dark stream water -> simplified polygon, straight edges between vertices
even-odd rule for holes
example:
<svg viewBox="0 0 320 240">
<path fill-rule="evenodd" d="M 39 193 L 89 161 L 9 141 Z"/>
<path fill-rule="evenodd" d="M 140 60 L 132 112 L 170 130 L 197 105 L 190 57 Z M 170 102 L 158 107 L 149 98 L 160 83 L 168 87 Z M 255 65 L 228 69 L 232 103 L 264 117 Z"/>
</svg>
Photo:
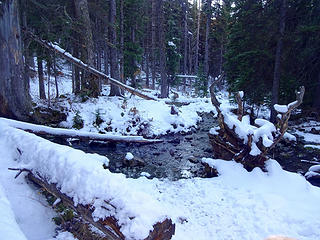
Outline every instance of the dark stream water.
<svg viewBox="0 0 320 240">
<path fill-rule="evenodd" d="M 166 135 L 161 137 L 163 143 L 145 145 L 141 144 L 111 143 L 102 143 L 96 142 L 86 143 L 78 141 L 71 142 L 72 147 L 82 150 L 89 153 L 96 153 L 107 156 L 110 161 L 109 168 L 112 172 L 119 173 L 123 173 L 129 177 L 136 178 L 146 173 L 149 178 L 167 178 L 173 180 L 192 177 L 205 177 L 204 168 L 201 163 L 201 157 L 213 157 L 212 149 L 207 135 L 211 127 L 218 125 L 216 118 L 210 113 L 201 114 L 202 120 L 198 125 L 198 129 L 193 129 L 188 135 L 176 134 Z M 300 137 L 296 143 L 288 143 L 283 141 L 276 146 L 270 153 L 270 157 L 277 160 L 285 170 L 303 174 L 313 165 L 320 160 L 320 150 L 307 149 L 303 147 L 305 143 Z M 128 166 L 124 163 L 124 159 L 127 152 L 131 152 L 137 160 L 143 163 L 142 166 Z M 320 183 L 312 183 L 320 186 Z"/>
</svg>

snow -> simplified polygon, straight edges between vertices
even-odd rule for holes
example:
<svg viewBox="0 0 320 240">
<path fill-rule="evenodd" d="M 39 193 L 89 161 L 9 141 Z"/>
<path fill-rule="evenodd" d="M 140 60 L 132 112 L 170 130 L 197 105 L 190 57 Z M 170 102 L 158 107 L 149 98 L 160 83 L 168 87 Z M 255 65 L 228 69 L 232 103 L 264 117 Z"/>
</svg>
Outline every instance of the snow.
<svg viewBox="0 0 320 240">
<path fill-rule="evenodd" d="M 293 135 L 287 132 L 286 131 L 283 137 L 285 139 L 291 141 L 297 141 L 296 137 Z"/>
<path fill-rule="evenodd" d="M 132 153 L 128 152 L 125 157 L 125 159 L 129 161 L 134 159 L 134 157 Z"/>
<path fill-rule="evenodd" d="M 101 134 L 88 132 L 84 131 L 79 131 L 71 129 L 55 128 L 39 125 L 23 122 L 4 118 L 0 118 L 0 122 L 4 123 L 12 127 L 13 127 L 25 130 L 31 130 L 34 132 L 45 132 L 49 134 L 56 135 L 66 135 L 70 137 L 89 137 L 93 139 L 106 140 L 111 140 L 118 141 L 125 140 L 129 142 L 130 141 L 134 141 L 145 140 L 143 137 L 139 136 L 122 136 L 116 135 L 112 133 Z"/>
<path fill-rule="evenodd" d="M 107 199 L 114 205 L 121 207 L 117 213 L 123 231 L 128 239 L 143 239 L 147 233 L 151 223 L 166 216 L 170 217 L 176 225 L 176 233 L 172 239 L 177 240 L 187 239 L 208 240 L 213 238 L 221 240 L 249 240 L 264 239 L 271 235 L 283 235 L 292 237 L 302 240 L 316 240 L 320 234 L 320 216 L 315 213 L 320 211 L 320 189 L 309 184 L 301 175 L 284 171 L 276 161 L 272 160 L 267 161 L 266 168 L 269 172 L 263 172 L 257 168 L 248 173 L 239 163 L 215 159 L 202 159 L 216 168 L 220 177 L 207 179 L 195 178 L 182 179 L 174 182 L 168 180 L 150 179 L 143 177 L 136 179 L 127 179 L 121 174 L 113 174 L 103 169 L 100 157 L 89 155 L 77 150 L 51 143 L 33 135 L 1 124 L 0 128 L 2 133 L 0 137 L 1 166 L 27 167 L 38 172 L 52 182 L 56 182 L 63 192 L 71 196 L 78 203 L 92 203 L 96 209 L 94 216 L 101 217 L 107 214 L 101 207 L 101 199 Z M 10 191 L 21 194 L 25 194 L 25 189 L 17 189 L 18 185 L 27 186 L 21 176 L 14 181 L 14 173 L 8 171 L 4 167 L 1 176 L 1 184 L 5 181 L 20 182 Z M 57 239 L 72 239 L 69 233 L 58 234 Z M 42 219 L 42 223 L 29 229 L 33 230 L 39 226 L 47 225 L 50 218 Z M 33 208 L 24 206 L 26 212 L 33 212 Z M 22 151 L 22 156 L 18 155 L 17 147 Z M 49 234 L 41 239 L 51 239 Z M 134 220 L 129 220 L 128 216 L 135 216 Z M 9 206 L 5 205 L 6 212 L 10 210 Z M 15 211 L 17 206 L 11 207 Z"/>
<path fill-rule="evenodd" d="M 313 143 L 320 144 L 320 135 L 317 134 L 307 133 L 299 131 L 295 131 L 295 135 L 296 134 L 304 138 L 305 141 L 308 142 Z"/>
<path fill-rule="evenodd" d="M 188 132 L 192 127 L 196 127 L 201 118 L 196 112 L 208 112 L 213 111 L 213 107 L 209 99 L 196 99 L 188 105 L 179 107 L 179 115 L 174 115 L 170 114 L 171 106 L 164 102 L 168 99 L 161 101 L 146 101 L 137 97 L 132 96 L 130 99 L 123 99 L 115 97 L 100 97 L 97 99 L 91 99 L 84 103 L 74 101 L 70 107 L 66 101 L 65 103 L 67 108 L 72 110 L 68 114 L 67 121 L 62 123 L 63 127 L 71 128 L 73 124 L 73 119 L 78 111 L 84 122 L 84 126 L 80 131 L 93 132 L 106 132 L 107 130 L 117 135 L 138 135 L 157 136 L 169 133 Z M 94 124 L 96 118 L 98 112 L 103 122 L 98 126 Z"/>
<path fill-rule="evenodd" d="M 271 235 L 283 235 L 292 237 L 302 240 L 312 240 L 317 239 L 320 233 L 320 217 L 315 212 L 319 211 L 320 190 L 312 186 L 301 176 L 297 174 L 283 171 L 278 163 L 273 160 L 267 162 L 268 173 L 263 172 L 259 169 L 255 169 L 251 172 L 247 172 L 240 163 L 215 159 L 205 159 L 205 161 L 214 164 L 220 174 L 218 178 L 206 179 L 196 178 L 179 180 L 174 182 L 162 181 L 156 179 L 148 180 L 142 177 L 136 180 L 130 179 L 132 186 L 151 193 L 168 209 L 169 215 L 176 223 L 176 233 L 172 240 L 188 239 L 207 240 L 211 239 L 226 240 L 249 240 L 264 239 Z"/>
<path fill-rule="evenodd" d="M 308 144 L 303 146 L 305 147 L 303 148 L 309 148 L 320 149 L 320 146 L 318 145 L 312 145 Z"/>
<path fill-rule="evenodd" d="M 287 105 L 283 105 L 275 104 L 274 107 L 275 110 L 280 113 L 286 113 L 288 110 L 288 106 Z"/>
<path fill-rule="evenodd" d="M 176 48 L 176 43 L 175 45 L 172 41 L 168 41 L 168 46 L 170 46 Z"/>
<path fill-rule="evenodd" d="M 308 179 L 314 177 L 320 177 L 320 165 L 314 165 L 310 167 L 308 171 L 305 175 L 306 178 Z"/>
<path fill-rule="evenodd" d="M 215 128 L 211 128 L 209 131 L 210 134 L 213 135 L 218 135 L 219 133 L 218 134 L 219 127 L 213 127 Z"/>
<path fill-rule="evenodd" d="M 27 239 L 21 230 L 15 219 L 15 218 L 11 205 L 4 192 L 4 188 L 0 185 L 0 210 L 1 214 L 0 223 L 0 236 L 4 239 L 5 239 L 26 240 L 28 240 Z"/>
<path fill-rule="evenodd" d="M 73 199 L 75 205 L 80 204 L 86 205 L 91 204 L 94 208 L 93 219 L 103 219 L 109 216 L 115 216 L 121 228 L 122 233 L 129 239 L 143 239 L 147 237 L 154 224 L 165 219 L 166 215 L 164 210 L 151 196 L 146 193 L 137 191 L 131 188 L 127 187 L 127 180 L 123 174 L 114 174 L 103 168 L 103 164 L 107 162 L 107 158 L 96 154 L 87 154 L 79 150 L 76 150 L 66 146 L 55 144 L 29 133 L 1 124 L 0 129 L 2 133 L 1 140 L 5 142 L 7 147 L 11 153 L 13 158 L 17 159 L 19 167 L 29 169 L 35 172 L 50 183 L 56 184 L 60 191 Z M 108 200 L 116 209 L 112 208 L 103 202 Z M 23 153 L 20 155 L 16 149 Z"/>
<path fill-rule="evenodd" d="M 244 95 L 244 92 L 242 91 L 237 92 L 239 93 L 241 99 L 243 99 Z"/>
</svg>

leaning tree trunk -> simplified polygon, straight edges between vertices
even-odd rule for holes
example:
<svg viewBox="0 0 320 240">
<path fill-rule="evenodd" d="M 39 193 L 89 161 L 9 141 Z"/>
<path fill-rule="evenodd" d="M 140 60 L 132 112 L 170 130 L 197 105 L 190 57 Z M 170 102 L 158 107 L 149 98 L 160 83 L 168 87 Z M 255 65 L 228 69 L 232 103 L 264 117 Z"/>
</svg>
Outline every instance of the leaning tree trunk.
<svg viewBox="0 0 320 240">
<path fill-rule="evenodd" d="M 24 77 L 25 73 L 21 47 L 21 38 L 18 9 L 18 0 L 4 0 L 0 6 L 0 45 L 1 47 L 0 56 L 0 115 L 2 116 L 20 119 L 27 119 L 31 108 L 31 103 L 28 91 L 28 85 Z"/>
</svg>

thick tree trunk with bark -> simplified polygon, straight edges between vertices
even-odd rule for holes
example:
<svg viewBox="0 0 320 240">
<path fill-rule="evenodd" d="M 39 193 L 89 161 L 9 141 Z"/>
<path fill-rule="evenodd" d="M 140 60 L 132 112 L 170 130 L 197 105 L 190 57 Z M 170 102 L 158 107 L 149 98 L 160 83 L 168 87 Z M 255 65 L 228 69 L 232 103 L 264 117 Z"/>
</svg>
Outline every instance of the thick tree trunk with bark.
<svg viewBox="0 0 320 240">
<path fill-rule="evenodd" d="M 279 32 L 276 50 L 275 61 L 274 74 L 272 90 L 272 94 L 271 105 L 272 106 L 278 102 L 279 102 L 279 91 L 280 77 L 281 57 L 283 44 L 283 40 L 285 27 L 285 20 L 286 16 L 287 0 L 281 0 L 280 18 L 279 27 Z M 277 121 L 276 120 L 276 111 L 271 106 L 271 114 L 270 119 L 273 122 Z"/>
<path fill-rule="evenodd" d="M 0 115 L 13 118 L 23 119 L 27 119 L 31 108 L 30 98 L 28 91 L 28 85 L 24 76 L 25 75 L 24 68 L 24 64 L 22 56 L 21 43 L 21 37 L 19 21 L 18 0 L 4 0 L 0 6 L 0 48 L 1 46 L 0 56 Z"/>
<path fill-rule="evenodd" d="M 94 47 L 92 34 L 91 23 L 89 13 L 87 0 L 74 0 L 75 8 L 76 15 L 80 22 L 83 32 L 81 35 L 81 41 L 83 46 L 84 46 L 81 50 L 81 60 L 88 63 L 89 66 L 94 67 Z M 99 84 L 99 80 L 95 77 L 85 72 L 82 76 L 82 85 L 81 87 L 85 92 L 87 89 L 90 96 L 97 97 L 100 93 Z"/>
<path fill-rule="evenodd" d="M 110 41 L 112 45 L 110 49 L 110 74 L 112 78 L 119 79 L 119 74 L 118 57 L 116 45 L 117 44 L 116 31 L 116 1 L 114 0 L 110 0 L 110 11 L 109 18 L 110 26 L 111 26 L 109 31 Z M 111 83 L 110 96 L 121 96 L 119 87 L 112 84 Z"/>
</svg>

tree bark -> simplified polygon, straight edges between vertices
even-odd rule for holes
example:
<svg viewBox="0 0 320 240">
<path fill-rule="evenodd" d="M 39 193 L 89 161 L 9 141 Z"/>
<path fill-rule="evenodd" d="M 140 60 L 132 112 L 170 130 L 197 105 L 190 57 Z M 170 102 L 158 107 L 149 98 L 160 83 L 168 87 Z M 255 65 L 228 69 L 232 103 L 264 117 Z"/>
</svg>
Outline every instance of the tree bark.
<svg viewBox="0 0 320 240">
<path fill-rule="evenodd" d="M 316 89 L 314 97 L 314 106 L 313 106 L 318 113 L 319 118 L 320 116 L 320 73 L 319 71 L 316 87 Z"/>
<path fill-rule="evenodd" d="M 48 86 L 47 86 L 48 102 L 48 107 L 50 107 L 51 103 L 51 98 L 50 94 L 51 90 L 50 91 L 51 87 L 50 85 L 51 83 L 50 79 L 51 77 L 51 57 L 49 54 L 49 59 L 47 61 L 47 82 Z"/>
<path fill-rule="evenodd" d="M 168 84 L 166 70 L 166 53 L 164 25 L 164 15 L 163 0 L 158 0 L 159 21 L 159 39 L 160 49 L 159 47 L 160 55 L 160 64 L 161 84 L 161 98 L 165 98 L 168 97 Z"/>
<path fill-rule="evenodd" d="M 276 50 L 275 61 L 274 74 L 272 90 L 271 108 L 271 112 L 270 121 L 274 123 L 275 123 L 277 114 L 273 106 L 277 103 L 279 102 L 279 90 L 280 78 L 281 58 L 283 43 L 283 41 L 285 26 L 286 10 L 287 0 L 281 0 L 280 16 L 279 27 L 279 32 Z"/>
<path fill-rule="evenodd" d="M 25 74 L 24 69 L 24 64 L 22 55 L 21 36 L 19 20 L 18 1 L 16 0 L 5 0 L 0 6 L 0 47 L 1 45 L 0 57 L 0 115 L 3 116 L 20 119 L 28 119 L 31 106 L 31 101 L 28 89 L 28 85 L 24 77 Z"/>
<path fill-rule="evenodd" d="M 53 62 L 54 74 L 55 83 L 56 93 L 56 98 L 60 97 L 59 96 L 59 90 L 57 78 L 57 72 L 56 59 L 56 55 L 54 54 Z"/>
<path fill-rule="evenodd" d="M 156 73 L 156 34 L 156 30 L 157 12 L 157 7 L 156 0 L 151 0 L 152 4 L 152 14 L 151 19 L 152 17 L 151 30 L 151 35 L 152 53 L 151 61 L 152 81 L 152 89 L 155 89 Z"/>
<path fill-rule="evenodd" d="M 110 74 L 112 78 L 119 79 L 119 74 L 118 57 L 116 45 L 117 44 L 116 31 L 116 0 L 110 0 L 110 12 L 109 16 L 110 28 L 109 32 L 110 36 L 110 41 L 112 45 L 110 49 Z M 116 86 L 112 84 L 111 83 L 110 96 L 121 96 L 119 87 Z"/>
<path fill-rule="evenodd" d="M 198 73 L 199 61 L 199 49 L 200 33 L 200 16 L 201 18 L 200 9 L 200 5 L 198 3 L 199 0 L 196 1 L 197 7 L 197 24 L 196 41 L 195 52 L 195 56 L 194 71 L 196 75 Z"/>
<path fill-rule="evenodd" d="M 38 75 L 39 89 L 39 93 L 40 99 L 46 99 L 45 90 L 44 82 L 43 69 L 43 61 L 40 55 L 39 57 L 38 55 L 37 59 Z"/>
<path fill-rule="evenodd" d="M 188 33 L 187 16 L 187 12 L 188 2 L 187 0 L 183 0 L 182 4 L 183 18 L 183 54 L 183 74 L 187 75 L 187 66 L 188 54 L 187 56 L 188 50 Z"/>
<path fill-rule="evenodd" d="M 81 50 L 81 59 L 85 62 L 87 62 L 89 66 L 94 67 L 94 47 L 92 34 L 91 23 L 89 13 L 88 4 L 87 0 L 74 0 L 75 8 L 76 15 L 80 22 L 83 30 L 83 34 L 81 36 L 81 41 L 84 46 Z M 82 90 L 89 90 L 89 95 L 96 97 L 100 95 L 100 91 L 98 79 L 96 77 L 90 76 L 85 72 L 82 76 Z"/>
<path fill-rule="evenodd" d="M 125 83 L 124 74 L 124 0 L 120 0 L 120 81 L 124 83 Z"/>
<path fill-rule="evenodd" d="M 209 36 L 211 21 L 211 6 L 212 0 L 207 0 L 207 4 L 206 11 L 207 11 L 206 18 L 206 24 L 205 41 L 205 47 L 204 64 L 204 72 L 207 79 L 209 76 Z"/>
</svg>

